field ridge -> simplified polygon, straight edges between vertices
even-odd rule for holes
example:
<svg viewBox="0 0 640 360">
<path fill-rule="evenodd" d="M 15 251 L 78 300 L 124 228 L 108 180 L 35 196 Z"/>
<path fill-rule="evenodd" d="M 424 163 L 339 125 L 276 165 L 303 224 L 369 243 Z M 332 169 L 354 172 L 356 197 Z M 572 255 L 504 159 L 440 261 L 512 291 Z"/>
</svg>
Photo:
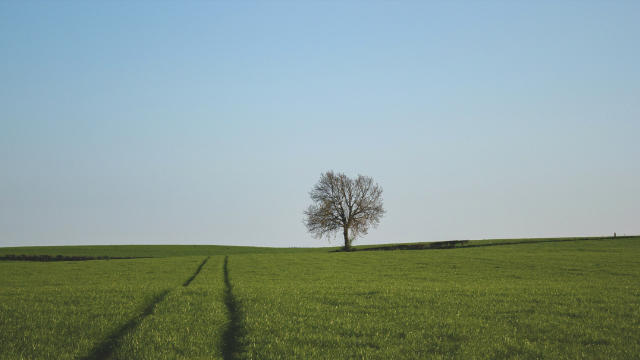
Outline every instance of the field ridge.
<svg viewBox="0 0 640 360">
<path fill-rule="evenodd" d="M 432 242 L 379 245 L 366 245 L 359 247 L 353 247 L 351 251 L 384 251 L 407 250 L 425 250 L 481 247 L 507 245 L 529 244 L 542 243 L 562 242 L 583 241 L 589 241 L 593 240 L 600 241 L 637 238 L 639 236 L 631 235 L 629 236 L 576 237 L 566 238 L 533 238 L 511 239 L 464 240 L 455 240 Z M 343 247 L 333 252 L 344 252 Z"/>
</svg>

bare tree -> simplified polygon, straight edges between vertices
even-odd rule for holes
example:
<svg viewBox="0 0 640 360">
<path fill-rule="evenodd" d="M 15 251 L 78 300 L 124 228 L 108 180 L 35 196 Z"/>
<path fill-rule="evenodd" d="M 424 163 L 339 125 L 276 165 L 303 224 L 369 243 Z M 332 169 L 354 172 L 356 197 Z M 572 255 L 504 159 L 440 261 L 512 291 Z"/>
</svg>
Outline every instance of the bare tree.
<svg viewBox="0 0 640 360">
<path fill-rule="evenodd" d="M 304 213 L 306 217 L 303 221 L 307 229 L 314 237 L 319 239 L 326 236 L 330 241 L 341 229 L 344 237 L 344 250 L 350 250 L 352 242 L 358 237 L 366 235 L 370 226 L 376 229 L 385 212 L 381 198 L 382 188 L 373 183 L 373 178 L 360 175 L 354 180 L 341 173 L 335 174 L 332 170 L 320 175 L 320 180 L 309 193 L 313 202 Z"/>
</svg>

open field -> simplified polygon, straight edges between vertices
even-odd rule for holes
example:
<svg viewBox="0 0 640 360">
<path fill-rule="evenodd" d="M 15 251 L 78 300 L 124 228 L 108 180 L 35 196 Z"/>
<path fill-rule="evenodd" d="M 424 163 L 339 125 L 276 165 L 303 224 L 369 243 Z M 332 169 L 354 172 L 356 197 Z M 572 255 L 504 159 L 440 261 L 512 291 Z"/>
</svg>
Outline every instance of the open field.
<svg viewBox="0 0 640 360">
<path fill-rule="evenodd" d="M 43 263 L 39 262 L 1 261 L 0 269 L 0 359 L 299 359 L 356 358 L 385 359 L 400 358 L 467 359 L 534 358 L 563 359 L 638 359 L 640 347 L 640 238 L 624 238 L 557 242 L 524 242 L 507 246 L 489 246 L 434 250 L 336 253 L 327 248 L 248 253 L 247 249 L 201 251 L 195 256 L 183 256 L 184 252 L 154 249 L 137 246 L 138 257 L 155 253 L 164 258 Z"/>
<path fill-rule="evenodd" d="M 37 262 L 1 262 L 0 270 L 0 359 L 76 359 L 88 356 L 93 349 L 113 338 L 124 328 L 135 322 L 144 311 L 171 290 L 182 285 L 196 270 L 204 258 L 200 257 L 183 258 L 41 263 Z"/>
<path fill-rule="evenodd" d="M 568 243 L 550 243 L 448 250 L 345 253 L 336 253 L 330 261 L 323 254 L 305 254 L 294 258 L 281 255 L 253 255 L 236 258 L 230 269 L 234 290 L 243 305 L 246 335 L 243 343 L 246 358 L 488 358 L 636 358 L 640 352 L 640 267 L 637 262 L 639 242 L 617 241 L 606 242 L 589 241 Z"/>
<path fill-rule="evenodd" d="M 239 246 L 197 245 L 96 245 L 92 246 L 56 246 L 8 247 L 0 247 L 0 256 L 9 254 L 16 255 L 26 254 L 27 255 L 53 255 L 100 256 L 123 257 L 152 257 L 156 258 L 167 257 L 202 256 L 229 255 L 254 254 L 277 253 L 323 252 L 336 250 L 340 247 L 308 248 L 279 248 Z"/>
<path fill-rule="evenodd" d="M 310 248 L 285 248 L 238 246 L 204 245 L 93 245 L 91 246 L 39 246 L 17 247 L 0 247 L 0 257 L 8 255 L 37 255 L 90 256 L 131 257 L 138 258 L 151 257 L 155 258 L 168 257 L 228 255 L 291 253 L 303 253 L 332 252 L 340 250 L 340 246 Z M 468 247 L 494 245 L 504 245 L 525 243 L 558 242 L 592 240 L 610 240 L 615 238 L 609 237 L 595 237 L 591 238 L 579 237 L 570 237 L 566 238 L 494 239 L 468 241 L 464 246 Z M 425 242 L 423 243 L 400 243 L 381 245 L 362 245 L 353 247 L 355 251 L 376 248 L 392 248 L 401 245 L 422 245 L 431 243 Z M 632 238 L 637 238 L 637 236 L 621 236 L 617 239 Z"/>
</svg>

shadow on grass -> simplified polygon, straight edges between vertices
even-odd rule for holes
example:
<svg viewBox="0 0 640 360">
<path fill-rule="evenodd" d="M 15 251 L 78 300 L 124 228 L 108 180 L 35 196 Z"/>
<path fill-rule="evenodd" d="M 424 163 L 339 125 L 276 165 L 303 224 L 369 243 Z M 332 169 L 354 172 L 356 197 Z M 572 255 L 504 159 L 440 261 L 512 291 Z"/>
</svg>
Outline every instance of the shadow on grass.
<svg viewBox="0 0 640 360">
<path fill-rule="evenodd" d="M 88 356 L 84 357 L 83 360 L 102 360 L 111 359 L 113 353 L 119 346 L 119 344 L 125 335 L 133 330 L 148 316 L 152 314 L 157 304 L 163 300 L 169 292 L 169 290 L 165 290 L 155 296 L 139 315 L 133 318 L 109 335 L 107 339 L 95 347 Z"/>
<path fill-rule="evenodd" d="M 200 265 L 196 271 L 183 285 L 183 287 L 185 287 L 189 285 L 195 278 L 200 272 L 202 268 L 206 263 L 210 257 L 207 257 Z"/>
<path fill-rule="evenodd" d="M 226 360 L 232 360 L 239 359 L 240 345 L 239 339 L 241 339 L 243 335 L 243 330 L 240 324 L 241 315 L 238 302 L 233 294 L 229 277 L 228 264 L 228 256 L 225 256 L 224 271 L 225 293 L 224 301 L 229 314 L 229 323 L 223 335 L 222 340 L 223 341 L 222 348 L 223 358 Z"/>
<path fill-rule="evenodd" d="M 455 240 L 438 242 L 406 244 L 390 245 L 386 245 L 377 247 L 357 248 L 353 248 L 348 252 L 363 251 L 384 251 L 407 250 L 414 250 L 457 249 L 492 246 L 513 245 L 532 244 L 537 243 L 560 242 L 587 241 L 603 241 L 617 239 L 626 239 L 637 238 L 637 236 L 620 236 L 608 237 L 602 236 L 600 237 L 586 237 L 564 238 L 543 238 L 521 239 L 508 240 L 504 241 L 499 239 L 494 240 L 495 242 L 476 244 L 467 240 Z M 330 252 L 346 252 L 343 248 Z"/>
</svg>

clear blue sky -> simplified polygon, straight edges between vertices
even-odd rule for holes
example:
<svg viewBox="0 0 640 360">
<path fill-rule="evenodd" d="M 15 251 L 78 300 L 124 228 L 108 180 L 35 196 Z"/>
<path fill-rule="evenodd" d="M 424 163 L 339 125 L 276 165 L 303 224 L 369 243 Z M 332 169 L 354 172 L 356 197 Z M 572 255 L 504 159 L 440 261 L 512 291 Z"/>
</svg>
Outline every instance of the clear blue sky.
<svg viewBox="0 0 640 360">
<path fill-rule="evenodd" d="M 1 1 L 0 6 L 0 246 L 100 244 L 218 244 L 272 246 L 327 246 L 305 232 L 302 212 L 311 202 L 307 193 L 326 170 L 371 176 L 382 188 L 387 213 L 379 227 L 356 244 L 518 237 L 591 236 L 640 233 L 640 1 L 422 1 L 418 2 L 320 1 L 93 2 L 75 1 Z"/>
</svg>

